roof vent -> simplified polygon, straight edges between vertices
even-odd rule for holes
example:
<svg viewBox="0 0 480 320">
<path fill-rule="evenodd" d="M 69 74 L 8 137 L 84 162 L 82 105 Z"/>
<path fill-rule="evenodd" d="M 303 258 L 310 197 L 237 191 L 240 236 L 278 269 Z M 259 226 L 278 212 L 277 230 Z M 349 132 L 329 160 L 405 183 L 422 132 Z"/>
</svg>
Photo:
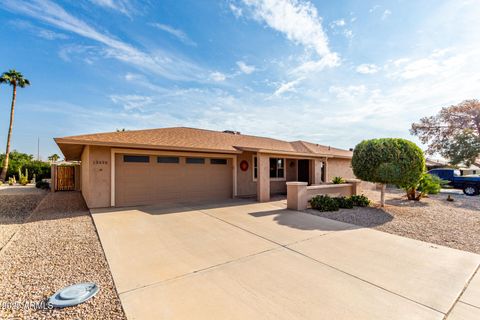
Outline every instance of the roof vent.
<svg viewBox="0 0 480 320">
<path fill-rule="evenodd" d="M 238 131 L 228 130 L 224 130 L 223 133 L 226 133 L 235 135 L 239 135 L 242 134 Z"/>
</svg>

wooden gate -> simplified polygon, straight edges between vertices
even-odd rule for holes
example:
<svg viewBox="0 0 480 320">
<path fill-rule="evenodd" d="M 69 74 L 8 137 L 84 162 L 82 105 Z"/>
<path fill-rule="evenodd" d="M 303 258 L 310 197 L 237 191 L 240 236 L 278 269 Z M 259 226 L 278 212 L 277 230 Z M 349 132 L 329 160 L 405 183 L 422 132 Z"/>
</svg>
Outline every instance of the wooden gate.
<svg viewBox="0 0 480 320">
<path fill-rule="evenodd" d="M 56 179 L 55 188 L 56 191 L 66 191 L 75 190 L 75 166 L 55 166 L 56 170 L 55 175 Z"/>
</svg>

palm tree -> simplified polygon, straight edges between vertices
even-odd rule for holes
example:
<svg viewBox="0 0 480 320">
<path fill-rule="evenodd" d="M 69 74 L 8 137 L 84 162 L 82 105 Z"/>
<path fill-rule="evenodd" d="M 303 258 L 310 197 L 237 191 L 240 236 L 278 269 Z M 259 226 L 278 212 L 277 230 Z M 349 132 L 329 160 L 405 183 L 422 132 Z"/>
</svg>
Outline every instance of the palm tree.
<svg viewBox="0 0 480 320">
<path fill-rule="evenodd" d="M 52 162 L 55 162 L 61 157 L 57 154 L 52 154 L 52 155 L 48 157 L 48 160 Z"/>
<path fill-rule="evenodd" d="M 16 99 L 16 92 L 17 86 L 23 88 L 26 86 L 30 85 L 29 79 L 25 79 L 21 73 L 13 69 L 12 69 L 7 72 L 3 73 L 0 78 L 0 83 L 5 83 L 11 85 L 13 88 L 9 128 L 7 137 L 6 152 L 5 158 L 2 170 L 0 174 L 0 181 L 5 181 L 9 162 L 10 144 L 13 125 L 14 115 L 14 111 Z"/>
</svg>

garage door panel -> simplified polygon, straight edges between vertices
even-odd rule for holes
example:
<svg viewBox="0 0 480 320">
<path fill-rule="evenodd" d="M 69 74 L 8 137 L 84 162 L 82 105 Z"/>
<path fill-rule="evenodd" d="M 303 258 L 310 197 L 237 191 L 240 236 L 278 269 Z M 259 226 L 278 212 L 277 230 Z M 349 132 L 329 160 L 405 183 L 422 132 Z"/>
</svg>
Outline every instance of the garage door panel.
<svg viewBox="0 0 480 320">
<path fill-rule="evenodd" d="M 148 163 L 124 162 L 123 154 L 116 154 L 115 173 L 116 177 L 115 182 L 116 206 L 123 206 L 153 204 L 163 202 L 179 201 L 216 200 L 232 198 L 232 160 L 228 159 L 227 164 L 210 164 L 209 158 L 205 158 L 205 164 L 186 163 L 186 158 L 179 156 L 179 163 L 157 163 L 157 156 L 150 155 Z"/>
</svg>

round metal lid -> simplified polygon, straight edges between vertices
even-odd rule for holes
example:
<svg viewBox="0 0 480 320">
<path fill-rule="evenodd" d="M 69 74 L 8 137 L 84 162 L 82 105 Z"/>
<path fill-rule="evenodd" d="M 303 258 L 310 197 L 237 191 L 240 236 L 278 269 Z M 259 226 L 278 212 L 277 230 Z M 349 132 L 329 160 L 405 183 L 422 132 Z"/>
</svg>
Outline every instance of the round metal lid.
<svg viewBox="0 0 480 320">
<path fill-rule="evenodd" d="M 58 291 L 53 295 L 49 298 L 48 302 L 54 307 L 60 308 L 72 306 L 82 303 L 86 301 L 97 294 L 99 287 L 94 283 L 82 283 L 69 286 L 64 288 Z"/>
</svg>

